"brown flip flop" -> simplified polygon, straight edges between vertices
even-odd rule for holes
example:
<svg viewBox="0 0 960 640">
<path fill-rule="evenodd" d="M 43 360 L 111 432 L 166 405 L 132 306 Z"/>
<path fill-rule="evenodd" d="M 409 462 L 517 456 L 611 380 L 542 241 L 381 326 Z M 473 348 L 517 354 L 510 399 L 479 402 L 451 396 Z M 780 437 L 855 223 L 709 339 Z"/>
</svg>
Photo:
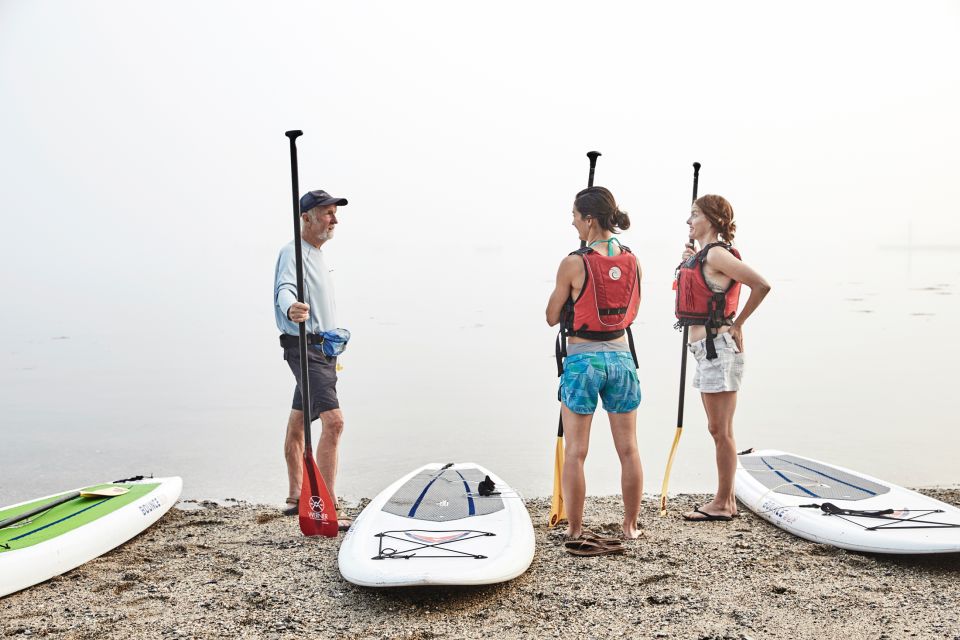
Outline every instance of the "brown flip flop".
<svg viewBox="0 0 960 640">
<path fill-rule="evenodd" d="M 570 554 L 575 556 L 582 557 L 622 554 L 625 550 L 622 544 L 607 544 L 601 543 L 594 539 L 583 538 L 579 540 L 572 540 L 564 543 L 565 551 Z"/>
<path fill-rule="evenodd" d="M 729 522 L 733 520 L 733 516 L 714 514 L 710 514 L 703 511 L 698 507 L 691 512 L 699 514 L 704 517 L 692 517 L 687 514 L 682 516 L 685 521 L 692 522 Z"/>
<path fill-rule="evenodd" d="M 600 544 L 604 544 L 610 546 L 622 546 L 623 544 L 622 538 L 603 536 L 589 531 L 583 533 L 581 537 L 582 539 L 587 540 L 594 541 Z"/>
</svg>

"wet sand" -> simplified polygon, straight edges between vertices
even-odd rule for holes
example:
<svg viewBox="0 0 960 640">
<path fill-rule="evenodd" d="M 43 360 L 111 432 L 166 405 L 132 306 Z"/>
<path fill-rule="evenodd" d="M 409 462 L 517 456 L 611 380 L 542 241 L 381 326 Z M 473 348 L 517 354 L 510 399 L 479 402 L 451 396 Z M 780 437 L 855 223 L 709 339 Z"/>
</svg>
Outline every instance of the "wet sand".
<svg viewBox="0 0 960 640">
<path fill-rule="evenodd" d="M 0 636 L 17 638 L 54 637 L 85 639 L 190 638 L 405 638 L 422 640 L 438 638 L 749 638 L 842 639 L 960 638 L 960 554 L 912 558 L 857 554 L 805 541 L 777 529 L 745 510 L 733 523 L 682 523 L 679 513 L 703 502 L 704 496 L 683 495 L 673 498 L 669 517 L 659 518 L 653 498 L 646 501 L 642 521 L 646 533 L 621 556 L 584 558 L 565 554 L 555 531 L 545 527 L 549 499 L 527 501 L 536 527 L 537 554 L 527 573 L 510 582 L 486 587 L 373 589 L 352 586 L 340 577 L 335 560 L 340 539 L 307 539 L 300 535 L 296 519 L 278 516 L 276 508 L 257 505 L 200 503 L 171 511 L 157 525 L 124 546 L 67 574 L 0 600 Z M 589 498 L 586 521 L 593 530 L 616 529 L 620 513 L 618 497 Z M 960 489 L 922 490 L 951 504 L 960 504 Z"/>
</svg>

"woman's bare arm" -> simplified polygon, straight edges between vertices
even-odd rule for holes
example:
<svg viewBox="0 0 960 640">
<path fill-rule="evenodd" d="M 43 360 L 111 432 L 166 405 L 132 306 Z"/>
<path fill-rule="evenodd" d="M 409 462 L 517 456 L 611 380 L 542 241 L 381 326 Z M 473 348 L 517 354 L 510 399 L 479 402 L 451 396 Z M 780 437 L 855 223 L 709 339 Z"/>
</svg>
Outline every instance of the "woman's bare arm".
<svg viewBox="0 0 960 640">
<path fill-rule="evenodd" d="M 546 310 L 546 321 L 549 326 L 554 326 L 559 323 L 562 309 L 565 302 L 569 299 L 575 279 L 580 275 L 582 260 L 577 256 L 567 256 L 560 264 L 557 275 L 555 288 L 549 298 Z"/>
<path fill-rule="evenodd" d="M 771 286 L 759 273 L 727 251 L 713 251 L 708 252 L 707 261 L 710 266 L 724 275 L 745 285 L 750 289 L 750 295 L 741 312 L 736 318 L 730 332 L 736 343 L 739 350 L 743 352 L 743 345 L 742 328 L 744 323 L 757 308 L 765 297 L 771 290 Z"/>
</svg>

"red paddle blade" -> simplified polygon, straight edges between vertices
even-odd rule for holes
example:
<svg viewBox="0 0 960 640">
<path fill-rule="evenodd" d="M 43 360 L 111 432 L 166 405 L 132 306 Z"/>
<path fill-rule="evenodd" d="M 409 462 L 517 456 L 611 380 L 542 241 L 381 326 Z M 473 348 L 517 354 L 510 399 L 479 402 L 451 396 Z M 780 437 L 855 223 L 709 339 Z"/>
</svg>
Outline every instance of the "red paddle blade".
<svg viewBox="0 0 960 640">
<path fill-rule="evenodd" d="M 304 459 L 303 477 L 299 502 L 299 522 L 302 533 L 306 536 L 317 536 L 336 537 L 338 533 L 338 526 L 335 503 L 331 497 L 314 459 L 311 452 L 305 452 Z"/>
</svg>

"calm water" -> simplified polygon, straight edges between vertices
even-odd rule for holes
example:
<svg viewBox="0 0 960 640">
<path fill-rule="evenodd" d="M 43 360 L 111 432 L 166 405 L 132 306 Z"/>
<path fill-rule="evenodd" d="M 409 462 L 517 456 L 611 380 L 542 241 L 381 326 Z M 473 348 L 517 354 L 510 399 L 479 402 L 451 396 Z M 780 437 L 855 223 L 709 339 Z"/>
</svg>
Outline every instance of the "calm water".
<svg viewBox="0 0 960 640">
<path fill-rule="evenodd" d="M 286 494 L 282 439 L 293 384 L 276 342 L 269 302 L 273 249 L 254 256 L 261 280 L 241 282 L 225 273 L 213 307 L 208 292 L 167 293 L 127 285 L 121 305 L 105 287 L 81 294 L 65 286 L 53 321 L 17 325 L 3 335 L 0 371 L 0 505 L 65 488 L 142 473 L 183 476 L 186 498 L 231 498 L 278 503 Z M 338 298 L 344 323 L 355 336 L 344 358 L 339 392 L 347 423 L 338 492 L 352 498 L 371 496 L 404 472 L 430 461 L 475 461 L 492 468 L 526 495 L 550 494 L 557 411 L 553 331 L 543 323 L 542 312 L 560 254 L 544 248 L 518 253 L 503 245 L 467 245 L 444 255 L 444 268 L 415 280 L 393 271 L 373 280 L 359 266 L 362 257 L 343 251 L 337 260 Z M 866 248 L 852 255 L 841 246 L 813 255 L 798 244 L 795 251 L 744 251 L 746 258 L 767 276 L 775 290 L 745 329 L 747 369 L 736 422 L 738 446 L 781 448 L 835 462 L 909 486 L 946 485 L 960 482 L 955 460 L 960 443 L 954 406 L 960 284 L 960 251 L 949 248 Z M 644 297 L 637 333 L 643 394 L 638 431 L 648 493 L 657 494 L 675 426 L 681 334 L 672 330 L 671 276 L 678 248 L 637 244 L 645 268 Z M 697 394 L 688 391 L 684 433 L 670 483 L 673 491 L 708 491 L 713 485 L 712 447 Z M 595 421 L 587 467 L 588 491 L 593 494 L 619 493 L 618 467 L 604 416 Z M 469 267 L 479 260 L 489 268 L 482 273 Z M 163 288 L 162 274 L 151 282 Z"/>
</svg>

